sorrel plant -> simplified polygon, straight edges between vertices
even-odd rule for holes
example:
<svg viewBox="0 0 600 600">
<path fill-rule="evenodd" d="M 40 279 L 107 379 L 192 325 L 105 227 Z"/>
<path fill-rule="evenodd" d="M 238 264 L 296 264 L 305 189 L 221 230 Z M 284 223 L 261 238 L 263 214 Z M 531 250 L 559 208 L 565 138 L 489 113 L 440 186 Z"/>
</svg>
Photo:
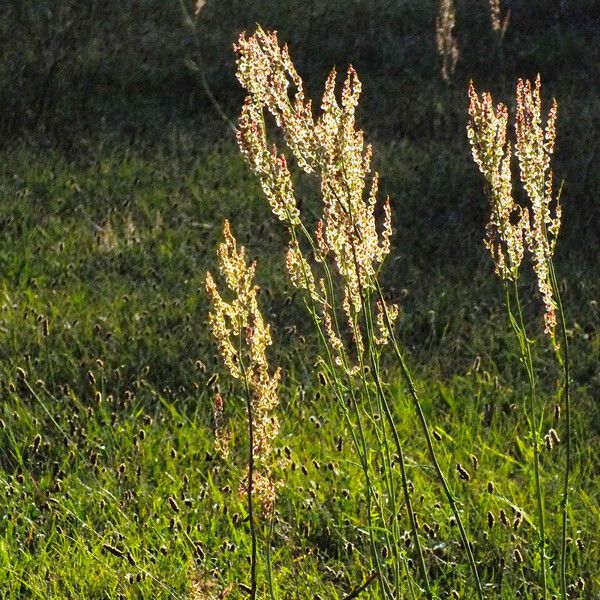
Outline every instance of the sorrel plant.
<svg viewBox="0 0 600 600">
<path fill-rule="evenodd" d="M 565 442 L 566 450 L 562 501 L 559 582 L 562 597 L 567 599 L 566 563 L 569 487 L 571 464 L 571 426 L 569 352 L 565 317 L 553 261 L 554 252 L 561 221 L 560 192 L 555 196 L 553 186 L 553 173 L 550 167 L 556 136 L 557 103 L 553 99 L 544 128 L 542 124 L 541 101 L 541 82 L 539 74 L 535 82 L 519 80 L 516 93 L 515 145 L 522 186 L 529 201 L 529 207 L 522 206 L 514 199 L 512 181 L 512 143 L 507 140 L 508 110 L 502 102 L 495 107 L 490 93 L 477 94 L 471 82 L 468 93 L 470 100 L 467 132 L 475 162 L 486 179 L 491 215 L 486 231 L 485 245 L 491 252 L 496 272 L 503 279 L 505 300 L 508 317 L 517 339 L 529 386 L 528 401 L 525 409 L 530 429 L 529 433 L 533 450 L 539 538 L 540 573 L 543 599 L 547 599 L 550 589 L 546 528 L 547 517 L 543 490 L 540 480 L 540 450 L 543 446 L 544 415 L 536 395 L 537 377 L 533 357 L 533 340 L 528 334 L 523 313 L 520 285 L 520 267 L 526 253 L 530 258 L 544 308 L 544 331 L 563 370 L 563 393 L 565 408 Z M 557 321 L 561 331 L 561 344 L 556 337 Z"/>
</svg>

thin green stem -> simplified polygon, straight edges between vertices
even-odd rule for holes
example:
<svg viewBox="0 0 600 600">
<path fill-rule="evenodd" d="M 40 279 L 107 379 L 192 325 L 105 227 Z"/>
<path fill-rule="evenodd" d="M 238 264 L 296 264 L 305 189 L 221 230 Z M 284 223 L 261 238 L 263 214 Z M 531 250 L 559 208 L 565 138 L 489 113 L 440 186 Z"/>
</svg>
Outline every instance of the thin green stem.
<svg viewBox="0 0 600 600">
<path fill-rule="evenodd" d="M 276 600 L 276 596 L 274 590 L 273 584 L 271 550 L 271 544 L 273 535 L 275 516 L 275 507 L 273 506 L 271 511 L 269 527 L 266 550 L 266 557 L 267 579 L 269 594 L 271 600 Z"/>
<path fill-rule="evenodd" d="M 556 349 L 558 358 L 563 367 L 564 377 L 565 421 L 566 451 L 564 480 L 562 502 L 561 544 L 560 575 L 561 591 L 564 599 L 568 598 L 566 571 L 568 510 L 569 496 L 569 483 L 571 471 L 572 452 L 571 439 L 570 372 L 570 363 L 569 348 L 565 315 L 558 283 L 552 259 L 549 259 L 549 269 L 551 281 L 559 312 L 563 352 L 562 358 L 558 347 Z"/>
<path fill-rule="evenodd" d="M 513 329 L 519 341 L 521 352 L 521 358 L 527 373 L 529 388 L 529 421 L 534 457 L 534 473 L 538 518 L 541 552 L 541 571 L 543 591 L 542 599 L 547 600 L 546 549 L 545 514 L 543 496 L 540 479 L 539 436 L 539 431 L 541 424 L 541 418 L 538 424 L 536 405 L 536 387 L 535 374 L 531 349 L 531 342 L 528 337 L 526 331 L 517 280 L 513 279 L 513 291 L 517 310 L 518 322 L 514 318 L 509 287 L 505 282 L 505 296 L 507 309 Z"/>
<path fill-rule="evenodd" d="M 394 419 L 382 385 L 379 368 L 379 364 L 371 348 L 370 354 L 374 380 L 382 408 L 391 431 L 397 451 L 400 468 L 403 493 L 405 500 L 411 531 L 415 545 L 420 570 L 422 575 L 426 593 L 428 598 L 433 597 L 418 532 L 418 527 L 412 504 L 403 449 Z M 366 317 L 368 337 L 371 343 L 374 338 L 373 326 L 370 313 Z M 365 309 L 365 313 L 369 312 Z"/>
<path fill-rule="evenodd" d="M 316 309 L 314 299 L 309 294 L 311 306 L 307 304 L 307 308 L 312 319 L 328 359 L 328 365 L 334 384 L 335 391 L 348 423 L 356 450 L 361 461 L 365 482 L 367 498 L 367 518 L 370 542 L 377 572 L 384 598 L 392 595 L 385 578 L 374 536 L 374 530 L 372 513 L 373 493 L 373 486 L 369 472 L 367 444 L 354 387 L 348 374 L 349 368 L 349 361 L 344 351 L 341 357 L 343 363 L 342 367 L 347 379 L 347 384 L 344 389 L 348 391 L 354 411 L 359 434 L 357 438 L 352 422 L 349 417 L 344 397 L 340 387 L 340 382 L 337 376 L 337 370 L 327 338 L 322 329 Z M 323 256 L 321 262 L 326 276 L 329 293 L 333 323 L 337 333 L 339 336 L 339 325 L 337 320 L 335 308 L 333 279 Z M 302 222 L 298 221 L 298 227 L 309 244 L 315 256 L 320 256 L 319 251 L 310 234 Z M 290 235 L 295 243 L 298 243 L 295 227 L 289 227 Z M 304 273 L 305 279 L 308 280 L 307 274 Z"/>
<path fill-rule="evenodd" d="M 394 351 L 398 360 L 404 378 L 417 413 L 419 422 L 425 438 L 429 456 L 439 479 L 458 526 L 463 546 L 474 578 L 477 595 L 480 600 L 484 600 L 484 594 L 472 550 L 458 508 L 457 503 L 439 463 L 433 444 L 426 418 L 423 411 L 417 391 L 410 372 L 398 344 L 379 282 L 375 278 L 375 284 L 380 301 Z"/>
<path fill-rule="evenodd" d="M 248 376 L 240 351 L 239 362 L 244 382 L 244 386 L 246 395 L 246 404 L 248 419 L 248 434 L 249 442 L 248 465 L 247 506 L 251 540 L 250 586 L 250 590 L 249 595 L 251 600 L 255 600 L 257 592 L 257 544 L 256 525 L 254 516 L 253 495 L 254 459 L 254 433 L 253 412 L 252 399 L 248 381 Z"/>
</svg>

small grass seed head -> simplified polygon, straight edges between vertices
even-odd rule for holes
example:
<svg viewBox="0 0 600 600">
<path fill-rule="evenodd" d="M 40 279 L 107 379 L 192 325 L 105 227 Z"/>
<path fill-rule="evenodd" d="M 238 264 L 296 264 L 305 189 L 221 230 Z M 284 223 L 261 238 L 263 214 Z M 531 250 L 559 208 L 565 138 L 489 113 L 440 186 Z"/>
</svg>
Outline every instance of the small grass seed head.
<svg viewBox="0 0 600 600">
<path fill-rule="evenodd" d="M 561 408 L 559 403 L 557 403 L 554 405 L 554 409 L 553 414 L 555 422 L 558 422 L 560 419 L 561 412 Z"/>
<path fill-rule="evenodd" d="M 513 554 L 514 558 L 517 563 L 517 564 L 522 565 L 523 563 L 523 556 L 518 548 L 515 548 L 513 552 Z"/>
<path fill-rule="evenodd" d="M 121 550 L 116 547 L 106 543 L 103 544 L 103 549 L 113 555 L 119 558 L 124 558 L 124 554 Z"/>
<path fill-rule="evenodd" d="M 553 441 L 549 434 L 546 434 L 544 437 L 544 443 L 547 451 L 551 451 L 553 448 Z"/>
<path fill-rule="evenodd" d="M 515 516 L 514 520 L 513 521 L 513 530 L 516 531 L 519 529 L 522 524 L 523 520 L 523 515 L 521 511 L 518 511 Z"/>
<path fill-rule="evenodd" d="M 500 520 L 503 525 L 507 527 L 509 526 L 509 522 L 505 511 L 503 510 L 505 509 L 501 509 L 499 515 Z"/>
<path fill-rule="evenodd" d="M 42 440 L 42 436 L 38 433 L 35 437 L 32 444 L 31 448 L 34 453 L 37 453 L 40 447 Z"/>
<path fill-rule="evenodd" d="M 433 432 L 432 431 L 434 437 L 438 442 L 442 440 L 442 436 L 441 435 L 438 431 L 434 429 Z"/>
<path fill-rule="evenodd" d="M 560 443 L 560 439 L 555 429 L 551 428 L 550 428 L 548 434 L 555 445 L 557 445 Z"/>
<path fill-rule="evenodd" d="M 457 463 L 456 468 L 460 478 L 467 482 L 471 481 L 471 477 L 467 470 L 459 463 Z"/>
<path fill-rule="evenodd" d="M 489 494 L 493 494 L 495 490 L 495 488 L 494 484 L 490 479 L 487 484 L 487 490 Z"/>
<path fill-rule="evenodd" d="M 492 529 L 495 523 L 495 519 L 493 513 L 490 511 L 488 511 L 487 514 L 487 520 L 488 528 L 491 529 Z"/>
<path fill-rule="evenodd" d="M 435 530 L 426 523 L 424 522 L 422 527 L 425 532 L 431 539 L 435 539 L 436 538 L 436 534 Z"/>
</svg>

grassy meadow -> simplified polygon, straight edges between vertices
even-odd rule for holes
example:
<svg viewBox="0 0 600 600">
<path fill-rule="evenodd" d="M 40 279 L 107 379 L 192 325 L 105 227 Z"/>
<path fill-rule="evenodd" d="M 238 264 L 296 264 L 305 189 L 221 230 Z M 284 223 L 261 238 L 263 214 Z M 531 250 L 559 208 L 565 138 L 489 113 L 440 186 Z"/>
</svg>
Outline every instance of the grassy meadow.
<svg viewBox="0 0 600 600">
<path fill-rule="evenodd" d="M 259 519 L 258 598 L 270 598 L 265 551 L 269 537 L 274 596 L 284 600 L 382 598 L 380 584 L 374 577 L 363 476 L 343 409 L 319 371 L 319 341 L 305 312 L 301 293 L 289 283 L 285 265 L 286 229 L 277 222 L 227 126 L 219 120 L 185 60 L 201 49 L 207 83 L 233 122 L 242 105 L 230 43 L 255 21 L 280 30 L 313 98 L 319 98 L 328 68 L 354 63 L 364 84 L 358 120 L 373 148 L 383 193 L 392 197 L 394 236 L 381 276 L 386 294 L 401 307 L 395 331 L 410 365 L 440 461 L 471 541 L 486 599 L 542 598 L 531 442 L 526 414 L 527 383 L 503 301 L 502 287 L 482 241 L 488 210 L 482 179 L 472 161 L 466 134 L 468 80 L 511 105 L 517 78 L 542 72 L 545 105 L 553 94 L 559 103 L 555 179 L 565 182 L 562 199 L 564 221 L 554 258 L 566 311 L 571 356 L 573 451 L 566 568 L 570 599 L 600 599 L 600 296 L 597 229 L 599 176 L 596 170 L 599 98 L 592 77 L 600 62 L 595 2 L 566 2 L 550 10 L 545 2 L 512 2 L 512 18 L 502 43 L 490 34 L 485 1 L 475 10 L 458 1 L 457 33 L 462 52 L 453 79 L 443 82 L 435 46 L 435 2 L 352 2 L 350 20 L 343 7 L 313 1 L 309 31 L 302 2 L 248 2 L 247 23 L 236 19 L 230 3 L 208 3 L 199 16 L 200 47 L 188 40 L 176 1 L 162 20 L 157 2 L 140 2 L 147 20 L 143 68 L 135 69 L 135 17 L 105 7 L 97 22 L 69 3 L 50 3 L 53 16 L 61 5 L 76 25 L 71 29 L 6 8 L 17 25 L 66 40 L 50 79 L 34 69 L 35 39 L 26 37 L 22 57 L 8 41 L 0 63 L 3 140 L 0 155 L 0 598 L 213 599 L 248 597 L 250 544 L 246 498 L 239 492 L 248 448 L 244 394 L 224 369 L 207 324 L 206 271 L 217 272 L 217 250 L 225 218 L 256 264 L 260 307 L 272 331 L 269 363 L 283 370 L 276 413 L 280 423 L 273 477 L 280 482 L 273 519 Z M 417 416 L 397 363 L 387 356 L 381 358 L 404 452 L 412 499 L 434 598 L 476 598 L 454 517 L 443 496 L 416 425 Z M 550 598 L 561 598 L 558 571 L 564 443 L 561 372 L 543 332 L 541 301 L 532 274 L 522 276 L 525 321 L 532 335 L 538 406 L 561 440 L 540 450 L 541 482 L 545 496 Z M 232 451 L 226 461 L 215 451 L 214 392 L 226 398 L 226 415 L 232 429 Z M 405 569 L 412 569 L 417 559 L 401 499 L 398 520 Z M 319 188 L 293 173 L 304 209 L 314 216 L 319 209 Z M 372 473 L 384 473 L 376 451 L 368 454 Z M 387 562 L 393 550 L 381 544 L 379 561 Z M 85 92 L 92 68 L 99 88 Z M 400 597 L 426 598 L 417 589 Z M 394 456 L 390 476 L 400 477 Z M 368 430 L 368 448 L 379 443 Z M 104 51 L 91 42 L 107 39 Z"/>
</svg>

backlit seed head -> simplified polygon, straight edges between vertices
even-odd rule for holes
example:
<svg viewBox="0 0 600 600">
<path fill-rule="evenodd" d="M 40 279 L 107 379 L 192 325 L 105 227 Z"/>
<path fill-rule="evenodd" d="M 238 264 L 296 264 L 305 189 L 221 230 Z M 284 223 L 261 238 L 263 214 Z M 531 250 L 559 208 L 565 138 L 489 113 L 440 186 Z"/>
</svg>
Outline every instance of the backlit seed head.
<svg viewBox="0 0 600 600">
<path fill-rule="evenodd" d="M 553 414 L 555 422 L 558 422 L 560 418 L 561 413 L 561 409 L 560 404 L 558 404 L 558 403 L 554 405 L 554 409 Z"/>
<path fill-rule="evenodd" d="M 454 0 L 439 0 L 436 22 L 436 40 L 438 52 L 443 59 L 442 70 L 442 76 L 445 81 L 449 81 L 453 74 L 458 60 L 459 54 L 458 43 L 454 31 L 456 20 Z"/>
<path fill-rule="evenodd" d="M 457 463 L 456 468 L 459 475 L 462 480 L 469 482 L 471 478 L 471 477 L 467 470 L 459 463 Z"/>
<path fill-rule="evenodd" d="M 550 168 L 550 162 L 554 149 L 556 133 L 557 103 L 553 100 L 547 119 L 546 128 L 542 129 L 541 102 L 541 82 L 539 74 L 533 86 L 530 81 L 519 79 L 517 87 L 516 152 L 519 162 L 521 180 L 531 203 L 531 226 L 526 236 L 527 246 L 531 255 L 540 293 L 545 307 L 544 319 L 546 332 L 557 346 L 554 336 L 557 306 L 554 299 L 549 267 L 549 262 L 552 258 L 561 222 L 561 209 L 558 199 L 553 198 L 553 174 Z"/>
<path fill-rule="evenodd" d="M 522 523 L 523 519 L 523 513 L 519 511 L 518 511 L 514 519 L 513 524 L 513 530 L 518 530 Z"/>
<path fill-rule="evenodd" d="M 177 513 L 181 512 L 180 511 L 180 509 L 177 503 L 175 498 L 172 496 L 168 498 L 168 500 L 172 510 Z"/>
<path fill-rule="evenodd" d="M 524 255 L 525 234 L 529 229 L 529 213 L 518 205 L 513 199 L 511 169 L 512 147 L 507 140 L 508 108 L 500 102 L 495 109 L 490 93 L 483 93 L 480 98 L 471 81 L 468 91 L 470 101 L 467 134 L 471 145 L 473 158 L 487 182 L 491 210 L 486 232 L 485 244 L 492 255 L 496 268 L 496 273 L 504 279 L 511 280 L 518 278 L 518 271 Z"/>
<path fill-rule="evenodd" d="M 515 548 L 513 554 L 515 560 L 518 564 L 522 564 L 523 562 L 523 558 L 522 554 L 519 549 Z"/>
</svg>

